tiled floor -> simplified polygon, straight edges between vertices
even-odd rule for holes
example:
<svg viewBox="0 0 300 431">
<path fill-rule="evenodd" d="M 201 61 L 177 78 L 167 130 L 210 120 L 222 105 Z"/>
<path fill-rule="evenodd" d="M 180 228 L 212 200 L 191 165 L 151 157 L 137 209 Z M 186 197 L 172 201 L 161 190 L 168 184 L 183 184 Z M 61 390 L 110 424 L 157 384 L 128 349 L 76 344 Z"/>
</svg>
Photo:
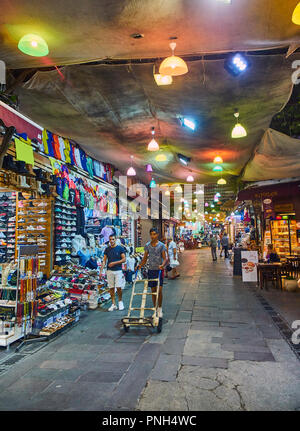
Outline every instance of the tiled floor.
<svg viewBox="0 0 300 431">
<path fill-rule="evenodd" d="M 227 261 L 212 262 L 208 249 L 184 252 L 180 279 L 168 281 L 164 288 L 164 323 L 162 333 L 157 334 L 143 328 L 124 333 L 119 320 L 127 311 L 110 313 L 99 310 L 90 311 L 78 325 L 37 352 L 27 357 L 0 375 L 0 410 L 243 410 L 300 410 L 300 363 L 273 323 L 271 318 L 254 295 L 253 290 L 243 285 L 240 279 L 232 276 L 232 268 Z M 125 294 L 125 306 L 129 303 L 130 289 Z"/>
</svg>

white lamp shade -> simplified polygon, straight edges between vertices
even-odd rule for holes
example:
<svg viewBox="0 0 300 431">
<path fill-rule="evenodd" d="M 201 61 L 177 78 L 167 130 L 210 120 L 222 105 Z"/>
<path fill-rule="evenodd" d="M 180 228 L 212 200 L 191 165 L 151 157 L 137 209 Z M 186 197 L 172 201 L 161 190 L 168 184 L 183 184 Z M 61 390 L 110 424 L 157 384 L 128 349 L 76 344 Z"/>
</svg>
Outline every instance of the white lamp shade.
<svg viewBox="0 0 300 431">
<path fill-rule="evenodd" d="M 154 78 L 156 82 L 157 85 L 160 86 L 164 85 L 168 85 L 172 84 L 173 81 L 172 76 L 159 74 L 154 74 Z"/>
<path fill-rule="evenodd" d="M 135 176 L 136 174 L 136 173 L 135 169 L 131 166 L 127 171 L 127 176 Z"/>
<path fill-rule="evenodd" d="M 172 55 L 172 56 L 168 57 L 162 61 L 162 62 L 159 69 L 159 73 L 162 75 L 177 76 L 185 74 L 189 71 L 187 65 L 184 60 L 179 57 Z"/>
<path fill-rule="evenodd" d="M 188 182 L 193 182 L 194 181 L 194 177 L 192 175 L 188 175 L 187 179 L 185 180 Z"/>
<path fill-rule="evenodd" d="M 247 135 L 247 133 L 244 127 L 239 123 L 237 123 L 234 127 L 232 131 L 231 137 L 234 138 L 239 138 L 246 137 Z"/>
<path fill-rule="evenodd" d="M 149 142 L 148 147 L 148 151 L 158 151 L 159 149 L 159 145 L 154 138 Z"/>
</svg>

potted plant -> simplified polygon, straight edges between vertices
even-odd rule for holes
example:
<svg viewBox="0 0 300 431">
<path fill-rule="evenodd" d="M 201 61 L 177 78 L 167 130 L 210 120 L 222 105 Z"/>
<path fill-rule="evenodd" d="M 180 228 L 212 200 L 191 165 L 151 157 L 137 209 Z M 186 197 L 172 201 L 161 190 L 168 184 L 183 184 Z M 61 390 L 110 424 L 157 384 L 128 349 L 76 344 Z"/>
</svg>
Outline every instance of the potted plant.
<svg viewBox="0 0 300 431">
<path fill-rule="evenodd" d="M 283 287 L 288 291 L 293 291 L 297 290 L 298 284 L 297 279 L 296 279 L 291 276 L 287 276 L 284 280 L 283 278 Z"/>
</svg>

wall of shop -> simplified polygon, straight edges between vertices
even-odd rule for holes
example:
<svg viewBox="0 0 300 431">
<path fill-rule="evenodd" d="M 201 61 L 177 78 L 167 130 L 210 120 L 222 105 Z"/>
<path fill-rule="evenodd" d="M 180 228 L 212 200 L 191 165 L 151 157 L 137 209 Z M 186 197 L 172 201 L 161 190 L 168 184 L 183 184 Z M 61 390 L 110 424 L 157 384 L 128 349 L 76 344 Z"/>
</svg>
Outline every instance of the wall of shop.
<svg viewBox="0 0 300 431">
<path fill-rule="evenodd" d="M 150 236 L 149 232 L 152 227 L 153 227 L 153 223 L 151 219 L 145 219 L 140 221 L 141 231 L 141 243 L 143 247 L 149 240 Z"/>
</svg>

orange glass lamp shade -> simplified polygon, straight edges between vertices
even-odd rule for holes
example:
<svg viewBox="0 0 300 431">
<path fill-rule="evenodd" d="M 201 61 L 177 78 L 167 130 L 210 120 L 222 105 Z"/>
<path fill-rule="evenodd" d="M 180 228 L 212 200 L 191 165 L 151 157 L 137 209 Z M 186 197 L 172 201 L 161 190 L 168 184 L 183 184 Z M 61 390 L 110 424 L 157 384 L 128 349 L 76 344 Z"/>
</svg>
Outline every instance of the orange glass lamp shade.
<svg viewBox="0 0 300 431">
<path fill-rule="evenodd" d="M 300 25 L 300 2 L 299 2 L 294 10 L 292 17 L 292 22 L 297 25 Z"/>
<path fill-rule="evenodd" d="M 49 49 L 47 44 L 45 40 L 41 37 L 37 35 L 33 34 L 25 34 L 19 41 L 18 45 L 18 49 L 24 53 L 31 56 L 40 57 L 48 55 L 49 51 Z"/>
<path fill-rule="evenodd" d="M 172 76 L 159 74 L 154 74 L 154 78 L 158 86 L 168 85 L 172 84 L 173 81 Z"/>
<path fill-rule="evenodd" d="M 188 72 L 188 68 L 186 62 L 182 59 L 181 58 L 174 55 L 174 50 L 177 44 L 173 42 L 169 44 L 172 51 L 172 55 L 163 60 L 159 68 L 159 73 L 162 75 L 177 76 L 185 74 Z"/>
<path fill-rule="evenodd" d="M 217 155 L 214 159 L 213 163 L 216 164 L 222 164 L 223 162 L 223 161 L 222 157 L 218 156 Z"/>
</svg>

